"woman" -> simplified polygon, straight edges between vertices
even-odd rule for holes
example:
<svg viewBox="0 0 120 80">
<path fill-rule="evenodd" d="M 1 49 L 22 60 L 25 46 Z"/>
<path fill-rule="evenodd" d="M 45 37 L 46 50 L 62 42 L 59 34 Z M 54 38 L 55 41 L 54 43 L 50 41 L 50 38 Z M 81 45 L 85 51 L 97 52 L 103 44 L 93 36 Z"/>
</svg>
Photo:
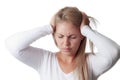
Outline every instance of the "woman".
<svg viewBox="0 0 120 80">
<path fill-rule="evenodd" d="M 66 7 L 61 9 L 60 9 L 54 16 L 51 21 L 51 25 L 47 25 L 31 30 L 16 34 L 6 40 L 6 46 L 11 53 L 18 59 L 22 61 L 24 63 L 32 67 L 38 71 L 41 77 L 41 80 L 97 80 L 98 77 L 112 67 L 117 61 L 120 57 L 120 46 L 115 43 L 115 42 L 101 34 L 96 31 L 92 30 L 89 25 L 90 23 L 89 18 L 85 13 L 80 11 L 75 7 Z M 53 52 L 37 48 L 31 46 L 29 45 L 39 38 L 52 33 L 56 46 L 58 47 L 60 51 L 55 53 L 55 55 Z M 86 54 L 85 51 L 86 43 L 86 39 L 88 39 L 97 47 L 98 51 L 98 52 L 94 53 L 92 49 L 91 53 Z"/>
</svg>

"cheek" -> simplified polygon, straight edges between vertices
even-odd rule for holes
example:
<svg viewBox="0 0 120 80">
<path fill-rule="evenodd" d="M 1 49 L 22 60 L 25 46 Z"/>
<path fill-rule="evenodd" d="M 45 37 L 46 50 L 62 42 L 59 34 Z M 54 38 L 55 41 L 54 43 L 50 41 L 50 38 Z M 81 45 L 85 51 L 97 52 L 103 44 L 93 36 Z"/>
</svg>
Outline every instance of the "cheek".
<svg viewBox="0 0 120 80">
<path fill-rule="evenodd" d="M 57 47 L 60 47 L 61 43 L 61 40 L 57 39 L 59 38 L 54 37 L 54 41 Z"/>
<path fill-rule="evenodd" d="M 74 41 L 73 40 L 72 45 L 75 49 L 78 49 L 80 45 L 81 41 Z"/>
</svg>

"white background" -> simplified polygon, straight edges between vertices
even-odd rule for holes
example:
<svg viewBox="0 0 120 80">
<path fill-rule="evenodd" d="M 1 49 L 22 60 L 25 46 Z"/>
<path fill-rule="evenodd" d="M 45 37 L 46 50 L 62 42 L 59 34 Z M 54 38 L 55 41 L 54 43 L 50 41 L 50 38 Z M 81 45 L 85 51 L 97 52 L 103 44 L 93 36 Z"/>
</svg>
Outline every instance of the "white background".
<svg viewBox="0 0 120 80">
<path fill-rule="evenodd" d="M 119 6 L 120 8 L 119 0 L 0 0 L 0 80 L 40 80 L 39 77 L 38 73 L 36 71 L 22 63 L 16 59 L 12 56 L 10 54 L 5 48 L 4 42 L 6 38 L 15 33 L 18 32 L 30 29 L 46 24 L 48 24 L 52 15 L 61 8 L 65 6 L 75 6 L 79 8 L 80 10 L 85 12 L 89 15 L 92 16 L 98 20 L 100 24 L 97 28 L 98 31 L 103 34 L 110 38 L 120 45 L 120 33 L 119 29 L 120 25 L 120 11 Z M 98 80 L 119 80 L 120 78 L 119 73 L 120 75 L 120 59 L 115 65 L 115 66 L 108 71 L 99 78 Z M 51 37 L 52 36 L 48 36 L 46 37 L 41 39 L 32 44 L 33 46 L 40 47 L 53 51 L 55 51 L 57 50 L 55 46 Z"/>
</svg>

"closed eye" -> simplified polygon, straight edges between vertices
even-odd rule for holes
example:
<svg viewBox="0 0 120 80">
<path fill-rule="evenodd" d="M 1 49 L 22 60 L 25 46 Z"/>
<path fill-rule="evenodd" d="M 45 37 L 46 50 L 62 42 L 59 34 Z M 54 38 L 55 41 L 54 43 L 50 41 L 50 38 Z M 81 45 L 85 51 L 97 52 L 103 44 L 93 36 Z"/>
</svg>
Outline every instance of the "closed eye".
<svg viewBox="0 0 120 80">
<path fill-rule="evenodd" d="M 58 36 L 58 38 L 63 38 L 63 36 Z"/>
<path fill-rule="evenodd" d="M 61 35 L 55 35 L 59 38 L 63 38 L 65 36 L 63 35 L 59 34 Z"/>
<path fill-rule="evenodd" d="M 76 39 L 76 36 L 69 36 L 70 39 Z"/>
</svg>

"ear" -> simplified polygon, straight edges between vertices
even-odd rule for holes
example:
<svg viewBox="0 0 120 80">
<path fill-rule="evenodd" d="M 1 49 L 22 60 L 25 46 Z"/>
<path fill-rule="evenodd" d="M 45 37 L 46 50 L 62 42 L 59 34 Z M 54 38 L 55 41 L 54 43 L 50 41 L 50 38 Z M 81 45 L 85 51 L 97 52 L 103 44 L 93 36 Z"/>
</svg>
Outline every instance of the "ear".
<svg viewBox="0 0 120 80">
<path fill-rule="evenodd" d="M 81 30 L 80 28 L 80 33 L 81 37 L 80 35 L 81 39 L 82 40 L 86 37 L 82 35 Z"/>
<path fill-rule="evenodd" d="M 55 32 L 52 34 L 55 45 L 57 46 L 57 43 L 55 37 Z"/>
</svg>

